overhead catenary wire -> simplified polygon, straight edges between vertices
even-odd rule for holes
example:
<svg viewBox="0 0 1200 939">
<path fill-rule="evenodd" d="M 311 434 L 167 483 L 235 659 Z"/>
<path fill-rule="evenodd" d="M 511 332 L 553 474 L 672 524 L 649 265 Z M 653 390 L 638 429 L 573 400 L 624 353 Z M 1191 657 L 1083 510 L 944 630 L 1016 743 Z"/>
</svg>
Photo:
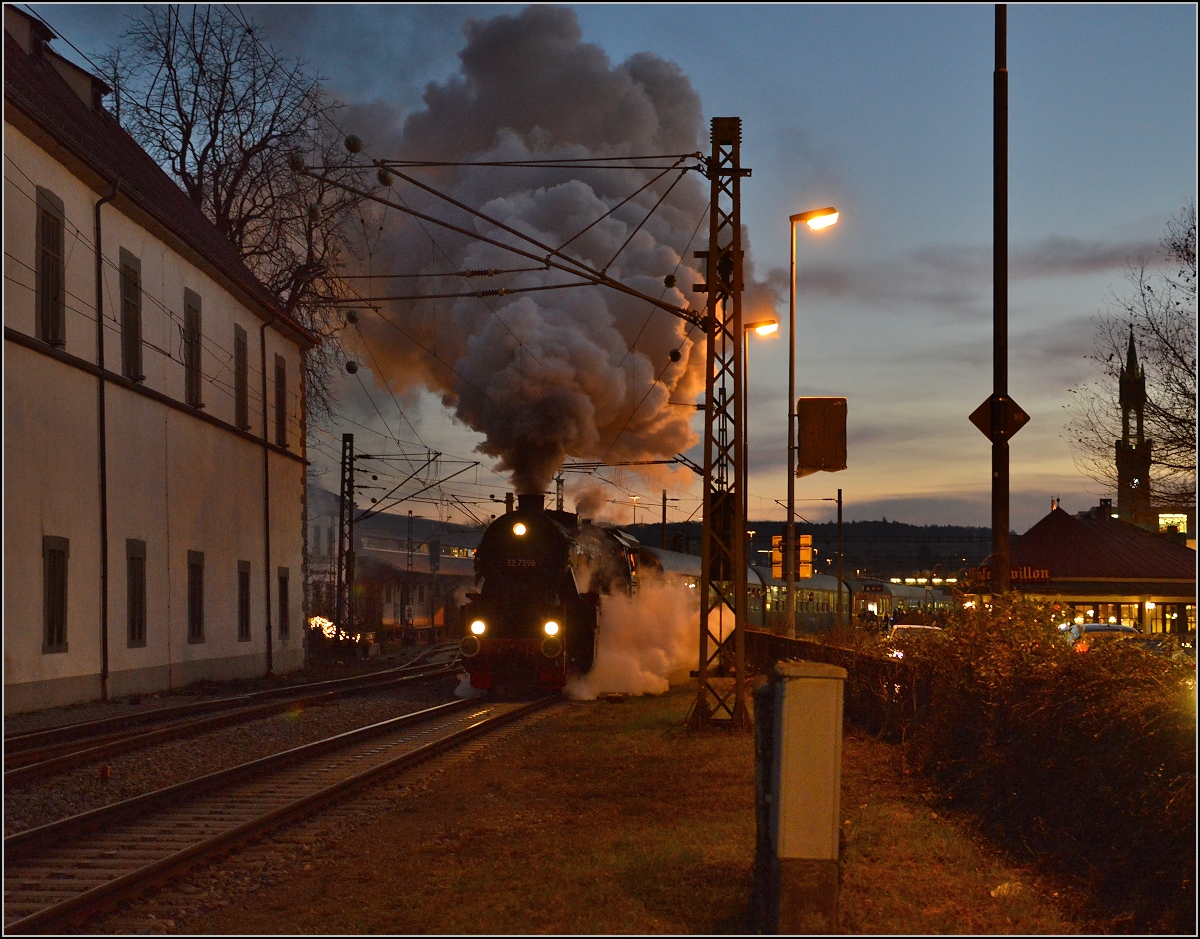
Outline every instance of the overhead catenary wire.
<svg viewBox="0 0 1200 939">
<path fill-rule="evenodd" d="M 702 318 L 700 314 L 690 309 L 667 303 L 643 293 L 564 255 L 570 263 L 555 260 L 553 250 L 489 217 L 468 208 L 469 212 L 506 230 L 511 230 L 514 235 L 548 252 L 545 256 L 540 257 L 531 252 L 461 227 L 427 214 L 341 182 L 330 179 L 306 167 L 298 171 L 309 176 L 343 188 L 352 193 L 398 210 L 415 217 L 517 255 L 592 281 L 595 285 L 607 287 L 645 301 L 690 322 L 700 325 Z"/>
</svg>

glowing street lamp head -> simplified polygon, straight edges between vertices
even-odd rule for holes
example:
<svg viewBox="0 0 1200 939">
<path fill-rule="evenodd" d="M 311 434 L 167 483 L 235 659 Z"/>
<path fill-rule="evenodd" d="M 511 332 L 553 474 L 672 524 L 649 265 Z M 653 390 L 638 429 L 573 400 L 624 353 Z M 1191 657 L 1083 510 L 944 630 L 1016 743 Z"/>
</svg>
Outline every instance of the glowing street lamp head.
<svg viewBox="0 0 1200 939">
<path fill-rule="evenodd" d="M 838 221 L 839 213 L 833 206 L 819 209 L 811 210 L 791 217 L 792 224 L 805 223 L 813 232 L 832 226 Z"/>
<path fill-rule="evenodd" d="M 757 321 L 745 324 L 744 329 L 748 332 L 752 329 L 758 336 L 764 336 L 772 334 L 778 331 L 779 325 L 777 320 L 772 319 L 768 320 Z"/>
</svg>

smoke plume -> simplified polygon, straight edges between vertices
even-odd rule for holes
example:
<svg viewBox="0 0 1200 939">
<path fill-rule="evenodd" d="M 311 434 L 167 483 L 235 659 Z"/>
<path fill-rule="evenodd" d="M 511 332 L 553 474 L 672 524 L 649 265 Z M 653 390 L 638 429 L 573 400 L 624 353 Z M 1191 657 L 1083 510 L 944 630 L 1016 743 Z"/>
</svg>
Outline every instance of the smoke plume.
<svg viewBox="0 0 1200 939">
<path fill-rule="evenodd" d="M 603 693 L 658 694 L 665 692 L 670 686 L 686 682 L 698 660 L 699 640 L 699 608 L 696 591 L 682 584 L 651 581 L 643 584 L 632 597 L 617 592 L 604 597 L 598 629 L 596 655 L 593 667 L 586 675 L 569 678 L 564 693 L 573 700 L 590 700 Z"/>
<path fill-rule="evenodd" d="M 439 394 L 455 418 L 486 437 L 479 449 L 510 473 L 517 492 L 543 492 L 566 458 L 614 461 L 670 457 L 695 444 L 691 409 L 667 403 L 692 401 L 703 388 L 703 336 L 678 317 L 605 287 L 581 287 L 502 296 L 388 301 L 377 316 L 363 317 L 362 330 L 377 358 L 377 369 L 393 389 L 421 384 Z M 384 107 L 356 108 L 352 113 L 372 155 L 446 161 L 499 161 L 696 153 L 707 145 L 698 96 L 677 65 L 645 52 L 613 65 L 599 46 L 583 43 L 575 14 L 565 7 L 533 6 L 518 14 L 468 22 L 460 69 L 451 79 L 427 86 L 422 109 L 399 124 Z M 683 306 L 702 304 L 704 298 L 681 291 L 704 279 L 690 252 L 707 247 L 707 184 L 697 173 L 669 173 L 620 208 L 618 204 L 654 176 L 648 171 L 488 167 L 442 167 L 413 174 L 500 222 L 569 254 L 646 294 Z M 552 286 L 576 279 L 467 236 L 390 212 L 387 227 L 369 253 L 369 271 L 427 275 L 419 279 L 372 280 L 371 294 L 390 296 Z M 519 244 L 512 234 L 449 207 L 401 180 L 380 194 L 505 244 Z M 462 272 L 531 267 L 502 276 L 466 277 Z M 665 287 L 666 276 L 674 275 L 679 287 Z M 642 221 L 661 198 L 663 202 L 643 226 Z"/>
</svg>

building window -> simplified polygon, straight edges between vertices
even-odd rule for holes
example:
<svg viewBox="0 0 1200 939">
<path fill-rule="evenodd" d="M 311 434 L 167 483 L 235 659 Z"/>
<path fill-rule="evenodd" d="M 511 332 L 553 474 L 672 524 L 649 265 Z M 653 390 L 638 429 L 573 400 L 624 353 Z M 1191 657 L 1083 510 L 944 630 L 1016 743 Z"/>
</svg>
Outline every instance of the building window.
<svg viewBox="0 0 1200 939">
<path fill-rule="evenodd" d="M 238 619 L 238 642 L 250 641 L 250 609 L 251 599 L 250 576 L 250 561 L 238 561 L 237 597 Z"/>
<path fill-rule="evenodd" d="M 146 545 L 144 541 L 128 538 L 126 542 L 127 574 L 127 645 L 132 648 L 146 646 Z"/>
<path fill-rule="evenodd" d="M 278 626 L 280 638 L 288 638 L 290 626 L 289 615 L 289 569 L 280 567 L 278 571 L 278 597 L 279 607 Z"/>
<path fill-rule="evenodd" d="M 204 643 L 204 553 L 196 551 L 188 551 L 187 564 L 187 602 L 188 642 L 192 644 Z"/>
<path fill-rule="evenodd" d="M 185 289 L 184 309 L 184 337 L 185 399 L 187 404 L 195 408 L 202 408 L 201 381 L 202 368 L 201 349 L 201 303 L 199 295 L 189 289 Z"/>
<path fill-rule="evenodd" d="M 43 536 L 43 569 L 44 591 L 43 614 L 43 654 L 67 652 L 67 594 L 69 543 L 67 539 L 53 536 Z"/>
<path fill-rule="evenodd" d="M 145 377 L 142 371 L 142 296 L 140 260 L 125 249 L 120 248 L 121 327 L 122 347 L 122 372 L 125 377 L 134 381 L 143 381 Z"/>
<path fill-rule="evenodd" d="M 235 324 L 234 329 L 234 387 L 235 421 L 237 428 L 244 431 L 249 429 L 250 425 L 248 407 L 248 367 L 247 334 L 243 328 Z"/>
<path fill-rule="evenodd" d="M 65 215 L 62 201 L 48 190 L 38 187 L 36 194 L 37 227 L 36 280 L 36 338 L 54 346 L 65 346 Z"/>
<path fill-rule="evenodd" d="M 275 441 L 277 445 L 284 448 L 288 447 L 287 422 L 287 397 L 286 364 L 284 357 L 277 354 L 275 358 Z"/>
</svg>

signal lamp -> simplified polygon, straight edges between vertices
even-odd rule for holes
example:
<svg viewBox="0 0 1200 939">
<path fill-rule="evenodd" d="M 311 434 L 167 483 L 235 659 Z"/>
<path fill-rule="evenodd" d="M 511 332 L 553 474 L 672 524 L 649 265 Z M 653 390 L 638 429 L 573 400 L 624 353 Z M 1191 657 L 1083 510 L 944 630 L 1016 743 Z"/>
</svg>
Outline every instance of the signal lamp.
<svg viewBox="0 0 1200 939">
<path fill-rule="evenodd" d="M 546 635 L 551 636 L 557 635 L 559 631 L 559 624 L 553 620 L 545 622 L 544 629 Z"/>
<path fill-rule="evenodd" d="M 479 636 L 484 634 L 486 630 L 486 624 L 481 620 L 476 620 L 470 624 L 470 629 L 473 635 Z"/>
<path fill-rule="evenodd" d="M 522 536 L 526 534 L 527 528 L 525 524 L 521 522 L 517 522 L 513 527 L 513 533 L 518 536 Z"/>
</svg>

